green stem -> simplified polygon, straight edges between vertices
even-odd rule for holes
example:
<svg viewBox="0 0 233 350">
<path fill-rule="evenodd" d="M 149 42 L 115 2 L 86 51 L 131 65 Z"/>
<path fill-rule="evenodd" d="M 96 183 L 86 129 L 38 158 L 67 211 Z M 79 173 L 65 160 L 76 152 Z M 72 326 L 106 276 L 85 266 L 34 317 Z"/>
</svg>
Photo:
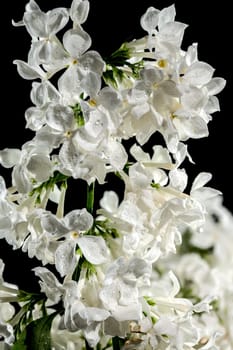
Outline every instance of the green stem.
<svg viewBox="0 0 233 350">
<path fill-rule="evenodd" d="M 116 336 L 112 338 L 112 342 L 113 350 L 120 350 L 121 348 L 122 342 L 120 338 Z"/>
<path fill-rule="evenodd" d="M 94 198 L 95 186 L 95 182 L 94 182 L 89 185 L 88 184 L 87 191 L 87 208 L 88 212 L 93 213 L 94 203 Z"/>
</svg>

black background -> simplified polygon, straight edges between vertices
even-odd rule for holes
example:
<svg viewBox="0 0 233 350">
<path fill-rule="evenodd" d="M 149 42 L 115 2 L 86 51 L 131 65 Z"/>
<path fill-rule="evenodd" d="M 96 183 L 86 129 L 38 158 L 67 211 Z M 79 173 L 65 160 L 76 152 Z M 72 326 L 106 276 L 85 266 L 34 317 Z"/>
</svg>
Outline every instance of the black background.
<svg viewBox="0 0 233 350">
<path fill-rule="evenodd" d="M 191 179 L 201 171 L 211 172 L 214 176 L 209 184 L 223 192 L 224 203 L 228 209 L 233 210 L 232 191 L 232 126 L 232 31 L 231 6 L 229 1 L 214 2 L 210 0 L 198 1 L 145 0 L 141 1 L 124 0 L 90 0 L 91 5 L 88 20 L 83 26 L 93 39 L 92 49 L 99 51 L 101 55 L 108 55 L 120 46 L 122 42 L 142 37 L 145 33 L 140 27 L 140 17 L 150 5 L 160 9 L 175 3 L 177 15 L 175 19 L 189 25 L 185 32 L 182 48 L 185 49 L 194 42 L 198 42 L 199 60 L 207 62 L 215 68 L 215 76 L 224 77 L 228 81 L 225 89 L 218 95 L 220 103 L 221 111 L 214 114 L 213 119 L 209 124 L 210 135 L 206 138 L 188 141 L 190 153 L 196 165 L 187 165 Z M 16 68 L 12 63 L 14 59 L 27 60 L 27 55 L 30 45 L 30 37 L 24 27 L 16 28 L 12 26 L 11 20 L 21 20 L 27 1 L 17 0 L 4 2 L 4 9 L 1 14 L 1 34 L 0 38 L 1 52 L 0 58 L 1 62 L 1 113 L 0 136 L 0 149 L 7 147 L 19 147 L 33 136 L 29 130 L 25 130 L 24 112 L 32 104 L 29 96 L 32 82 L 23 80 L 17 73 Z M 6 276 L 10 281 L 18 283 L 22 289 L 25 285 L 32 286 L 30 279 L 32 275 L 28 272 L 33 264 L 36 265 L 36 261 L 29 262 L 25 254 L 18 251 L 12 252 L 2 239 L 0 245 L 0 255 L 7 263 Z M 71 0 L 37 0 L 42 10 L 46 11 L 58 6 L 70 7 Z M 0 174 L 5 176 L 8 184 L 10 184 L 10 174 L 0 167 Z"/>
</svg>

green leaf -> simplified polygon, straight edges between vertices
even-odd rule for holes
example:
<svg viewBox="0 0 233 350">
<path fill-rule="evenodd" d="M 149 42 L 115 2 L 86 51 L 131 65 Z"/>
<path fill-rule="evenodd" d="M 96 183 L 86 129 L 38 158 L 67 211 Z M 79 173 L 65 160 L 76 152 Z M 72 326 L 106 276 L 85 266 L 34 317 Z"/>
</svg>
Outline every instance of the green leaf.
<svg viewBox="0 0 233 350">
<path fill-rule="evenodd" d="M 56 312 L 52 314 L 31 322 L 28 325 L 21 334 L 16 343 L 13 345 L 12 350 L 51 350 L 51 338 L 50 331 L 52 322 L 54 318 L 57 314 L 57 312 Z"/>
<path fill-rule="evenodd" d="M 15 343 L 12 348 L 12 350 L 27 350 L 26 339 L 26 337 L 27 333 L 25 328 L 24 330 L 20 335 L 18 339 Z"/>
</svg>

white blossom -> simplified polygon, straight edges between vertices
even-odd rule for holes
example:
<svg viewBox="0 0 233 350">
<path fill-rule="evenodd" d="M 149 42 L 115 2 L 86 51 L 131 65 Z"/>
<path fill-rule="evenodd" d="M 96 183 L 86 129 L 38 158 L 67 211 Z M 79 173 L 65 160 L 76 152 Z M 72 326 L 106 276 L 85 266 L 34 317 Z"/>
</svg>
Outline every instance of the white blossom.
<svg viewBox="0 0 233 350">
<path fill-rule="evenodd" d="M 212 178 L 212 174 L 201 171 L 191 184 L 185 161 L 193 162 L 188 150 L 188 140 L 208 137 L 212 115 L 221 109 L 217 95 L 225 88 L 226 80 L 215 75 L 215 68 L 198 57 L 198 43 L 191 43 L 186 50 L 182 49 L 182 41 L 187 25 L 176 20 L 175 4 L 160 10 L 150 6 L 141 17 L 140 24 L 146 35 L 123 45 L 110 56 L 102 58 L 99 52 L 92 50 L 92 37 L 82 28 L 89 15 L 90 4 L 89 0 L 73 0 L 69 8 L 60 7 L 43 12 L 34 0 L 30 0 L 26 5 L 22 20 L 14 25 L 24 27 L 32 38 L 27 60 L 14 59 L 19 75 L 33 84 L 30 95 L 32 105 L 25 112 L 26 127 L 34 134 L 20 149 L 7 147 L 0 151 L 0 165 L 11 170 L 11 186 L 6 186 L 5 180 L 0 175 L 0 238 L 39 262 L 32 270 L 40 286 L 38 293 L 23 291 L 13 284 L 5 282 L 3 276 L 4 263 L 0 259 L 0 347 L 5 349 L 27 343 L 33 329 L 35 337 L 41 336 L 39 347 L 47 346 L 51 340 L 51 350 L 71 350 L 88 348 L 134 350 L 195 350 L 231 350 L 233 346 L 233 232 L 233 216 L 223 205 L 223 197 L 220 191 L 206 185 Z M 70 179 L 87 186 L 86 205 L 79 206 L 79 192 L 70 191 Z M 161 134 L 164 142 L 152 143 L 157 132 Z M 72 197 L 67 204 L 66 190 Z M 10 303 L 19 303 L 16 308 Z"/>
</svg>

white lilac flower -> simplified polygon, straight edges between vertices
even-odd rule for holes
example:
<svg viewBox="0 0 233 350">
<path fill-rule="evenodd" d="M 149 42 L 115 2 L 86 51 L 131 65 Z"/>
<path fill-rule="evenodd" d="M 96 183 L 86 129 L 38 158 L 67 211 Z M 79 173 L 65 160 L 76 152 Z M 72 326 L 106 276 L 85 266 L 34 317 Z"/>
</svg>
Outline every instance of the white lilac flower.
<svg viewBox="0 0 233 350">
<path fill-rule="evenodd" d="M 49 179 L 53 172 L 53 165 L 51 161 L 49 156 L 50 150 L 46 144 L 42 145 L 45 147 L 43 147 L 32 140 L 28 142 L 23 145 L 21 150 L 15 149 L 6 149 L 1 152 L 1 165 L 7 164 L 7 167 L 13 167 L 12 176 L 12 183 L 16 188 L 18 192 L 22 193 L 26 193 L 30 192 L 33 188 L 33 184 L 39 184 L 44 182 Z"/>
<path fill-rule="evenodd" d="M 14 250 L 22 246 L 24 240 L 28 233 L 27 226 L 27 221 L 25 213 L 21 212 L 18 205 L 14 201 L 14 193 L 11 193 L 6 187 L 4 179 L 0 176 L 0 193 L 1 191 L 0 200 L 0 206 L 1 210 L 0 215 L 0 238 L 4 238 L 8 243 L 8 244 L 12 245 Z M 16 199 L 19 197 L 16 194 Z"/>
<path fill-rule="evenodd" d="M 90 91 L 97 90 L 101 83 L 100 78 L 104 70 L 105 64 L 99 53 L 93 50 L 88 50 L 91 45 L 91 39 L 88 33 L 80 28 L 75 28 L 67 31 L 64 35 L 63 40 L 63 44 L 68 56 L 66 64 L 67 68 L 58 81 L 58 88 L 63 97 L 64 102 L 73 105 L 80 102 L 80 96 L 83 92 L 89 95 Z M 89 75 L 91 75 L 91 80 L 89 76 Z"/>
<path fill-rule="evenodd" d="M 99 183 L 103 183 L 108 172 L 122 170 L 127 160 L 127 154 L 124 148 L 115 135 L 115 123 L 111 118 L 111 113 L 106 113 L 106 109 L 92 107 L 88 104 L 83 102 L 80 105 L 83 111 L 83 125 L 79 126 L 77 124 L 72 127 L 65 134 L 62 125 L 59 126 L 60 122 L 59 118 L 48 120 L 48 114 L 47 119 L 50 126 L 50 131 L 56 135 L 59 135 L 58 125 L 62 132 L 61 135 L 64 140 L 57 159 L 61 172 L 74 177 L 75 178 L 81 178 L 90 183 L 97 179 Z M 56 130 L 54 129 L 54 121 L 57 125 Z M 66 118 L 66 125 L 68 122 L 68 118 Z M 55 108 L 60 109 L 57 105 Z M 73 123 L 72 118 L 71 119 L 71 123 Z"/>
<path fill-rule="evenodd" d="M 178 277 L 182 287 L 182 294 L 189 293 L 187 295 L 195 301 L 201 300 L 209 302 L 208 313 L 204 312 L 199 317 L 198 313 L 193 320 L 198 328 L 200 335 L 200 344 L 206 345 L 206 348 L 213 346 L 213 340 L 217 349 L 225 348 L 230 350 L 232 346 L 232 332 L 230 319 L 232 318 L 232 310 L 229 306 L 232 302 L 232 282 L 233 278 L 232 273 L 232 254 L 230 253 L 232 249 L 232 214 L 222 205 L 222 198 L 218 196 L 210 199 L 206 201 L 206 222 L 201 233 L 196 232 L 190 228 L 190 235 L 184 234 L 186 248 L 181 248 L 181 254 L 177 256 L 169 256 L 167 260 L 161 261 L 159 263 L 161 269 L 172 268 Z M 198 304 L 196 304 L 194 310 L 197 308 Z"/>
<path fill-rule="evenodd" d="M 165 46 L 165 45 L 170 46 L 170 50 L 175 50 L 180 47 L 183 37 L 184 31 L 187 25 L 183 23 L 175 21 L 175 17 L 176 13 L 174 4 L 160 11 L 153 7 L 149 7 L 145 13 L 141 18 L 141 25 L 144 30 L 148 32 L 149 35 L 148 40 L 148 44 L 151 49 L 155 47 L 158 48 Z"/>
<path fill-rule="evenodd" d="M 42 262 L 43 265 L 50 264 L 55 264 L 55 259 L 54 255 L 58 245 L 55 241 L 51 241 L 50 237 L 44 232 L 41 226 L 41 219 L 45 213 L 43 209 L 37 208 L 31 212 L 28 216 L 28 230 L 29 234 L 28 235 L 23 242 L 22 251 L 28 253 L 29 258 L 35 257 Z"/>
<path fill-rule="evenodd" d="M 25 115 L 26 123 L 26 127 L 34 131 L 40 130 L 45 124 L 45 113 L 50 102 L 55 103 L 55 102 L 59 103 L 60 97 L 58 90 L 54 87 L 49 80 L 42 80 L 42 82 L 33 82 L 30 97 L 35 106 L 30 107 L 26 110 Z"/>
<path fill-rule="evenodd" d="M 113 318 L 118 322 L 135 320 L 136 321 L 140 319 L 142 310 L 139 298 L 140 294 L 139 289 L 146 285 L 147 285 L 150 278 L 151 270 L 151 266 L 142 259 L 138 258 L 131 258 L 128 262 L 124 257 L 120 257 L 112 263 L 107 270 L 102 290 L 100 292 L 100 298 L 104 306 L 110 313 Z"/>
<path fill-rule="evenodd" d="M 52 350 L 70 350 L 81 349 L 84 345 L 84 340 L 82 337 L 82 331 L 78 330 L 75 332 L 68 331 L 67 329 L 61 329 L 60 330 L 59 325 L 61 322 L 61 317 L 62 316 L 58 315 L 53 319 L 51 330 Z"/>
<path fill-rule="evenodd" d="M 188 48 L 187 53 L 180 48 L 181 41 L 183 36 L 185 25 L 174 21 L 175 13 L 174 5 L 159 11 L 151 6 L 142 17 L 141 22 L 142 26 L 149 34 L 148 42 L 141 40 L 143 44 L 138 45 L 133 42 L 129 44 L 136 49 L 135 55 L 143 53 L 143 45 L 145 50 L 155 48 L 154 57 L 154 61 L 145 62 L 144 68 L 140 72 L 140 79 L 136 79 L 129 90 L 127 97 L 128 105 L 126 108 L 125 120 L 122 126 L 125 135 L 135 135 L 139 144 L 144 144 L 155 131 L 159 131 L 163 135 L 168 147 L 171 152 L 176 152 L 177 146 L 179 140 L 185 141 L 189 138 L 200 138 L 208 135 L 208 129 L 207 125 L 211 118 L 211 114 L 219 110 L 219 104 L 216 95 L 224 88 L 226 81 L 221 78 L 213 77 L 214 69 L 208 64 L 197 59 L 197 46 L 194 44 Z"/>
<path fill-rule="evenodd" d="M 158 162 L 152 161 L 148 161 L 148 156 L 138 148 L 134 147 L 131 152 L 141 161 L 129 167 L 129 177 L 122 173 L 125 184 L 125 193 L 123 201 L 118 205 L 114 193 L 109 193 L 108 197 L 106 196 L 101 203 L 105 208 L 97 212 L 109 219 L 113 224 L 123 235 L 123 247 L 128 254 L 137 251 L 144 259 L 148 259 L 154 261 L 162 254 L 167 254 L 172 251 L 176 252 L 176 245 L 181 243 L 181 236 L 184 229 L 188 227 L 198 228 L 202 227 L 204 220 L 204 214 L 205 210 L 200 203 L 181 191 L 186 183 L 186 176 L 183 181 L 183 173 L 181 180 L 182 185 L 177 183 L 177 179 L 172 178 L 174 183 L 169 184 L 167 175 L 160 167 L 171 168 L 172 164 L 165 150 L 159 148 L 155 148 L 154 160 L 158 159 Z M 112 202 L 109 207 L 107 197 Z"/>
<path fill-rule="evenodd" d="M 86 260 L 95 265 L 99 265 L 107 262 L 109 258 L 109 251 L 104 239 L 100 236 L 84 235 L 93 226 L 93 219 L 86 209 L 81 210 L 74 210 L 70 212 L 63 218 L 59 219 L 54 215 L 50 213 L 45 214 L 41 219 L 41 224 L 43 229 L 49 237 L 49 241 L 56 241 L 64 237 L 64 241 L 60 241 L 55 252 L 55 265 L 62 277 L 73 271 L 77 262 L 79 255 L 75 253 L 78 246 Z"/>
<path fill-rule="evenodd" d="M 56 304 L 57 303 L 59 302 L 64 292 L 64 290 L 63 286 L 59 282 L 56 277 L 51 271 L 44 267 L 34 267 L 33 270 L 36 276 L 40 277 L 40 282 L 39 282 L 41 289 L 42 292 L 46 294 L 48 300 Z"/>
<path fill-rule="evenodd" d="M 0 236 L 16 249 L 21 248 L 29 257 L 38 259 L 43 266 L 33 268 L 35 276 L 39 277 L 40 295 L 19 291 L 17 287 L 4 281 L 2 276 L 4 265 L 0 259 L 0 345 L 7 349 L 22 341 L 22 333 L 30 336 L 30 324 L 38 337 L 40 325 L 44 324 L 41 346 L 46 345 L 51 334 L 51 350 L 72 350 L 82 348 L 136 350 L 198 350 L 231 350 L 233 346 L 233 263 L 232 256 L 233 244 L 233 216 L 223 205 L 220 191 L 206 186 L 212 175 L 202 171 L 194 180 L 189 193 L 189 178 L 183 163 L 186 158 L 192 163 L 185 141 L 208 136 L 208 125 L 214 113 L 220 110 L 217 94 L 225 87 L 225 79 L 214 76 L 215 68 L 198 58 L 197 43 L 190 44 L 186 51 L 181 48 L 183 36 L 187 25 L 175 20 L 176 12 L 174 4 L 161 10 L 150 6 L 141 17 L 141 27 L 148 35 L 125 44 L 104 60 L 98 52 L 91 49 L 92 39 L 82 26 L 88 18 L 90 4 L 88 0 L 73 0 L 69 9 L 60 7 L 44 13 L 34 0 L 30 0 L 26 5 L 22 21 L 13 24 L 25 26 L 32 39 L 27 61 L 14 60 L 20 75 L 26 80 L 34 80 L 30 96 L 33 105 L 25 111 L 26 127 L 36 134 L 19 149 L 7 148 L 0 150 L 0 164 L 6 168 L 12 168 L 12 187 L 7 188 L 4 179 L 0 176 Z M 87 208 L 66 211 L 65 197 L 69 176 L 88 184 Z M 95 210 L 93 182 L 103 185 L 114 174 L 119 177 L 123 188 L 122 196 L 112 189 L 98 192 L 100 209 Z M 153 145 L 147 154 L 144 149 L 157 131 L 162 135 L 166 146 Z M 18 313 L 12 321 L 15 311 L 10 302 L 18 302 L 19 295 L 25 297 Z M 62 38 L 56 35 L 62 30 Z"/>
<path fill-rule="evenodd" d="M 5 343 L 9 345 L 12 345 L 14 341 L 15 337 L 14 336 L 13 328 L 10 323 L 8 323 L 14 315 L 15 313 L 15 309 L 13 305 L 10 303 L 16 302 L 18 299 L 18 287 L 15 285 L 5 282 L 3 278 L 3 273 L 5 265 L 1 259 L 0 260 L 0 302 L 1 300 L 0 309 L 0 343 L 1 343 L 3 337 Z"/>
<path fill-rule="evenodd" d="M 86 339 L 91 347 L 96 346 L 100 339 L 100 328 L 103 321 L 107 319 L 110 315 L 108 311 L 100 305 L 91 305 L 85 304 L 80 297 L 79 285 L 75 281 L 71 281 L 66 284 L 65 288 L 64 303 L 65 309 L 65 313 L 60 322 L 59 328 L 66 328 L 70 331 L 74 332 L 81 329 Z"/>
<path fill-rule="evenodd" d="M 56 35 L 61 29 L 65 27 L 69 19 L 69 14 L 66 8 L 57 8 L 49 11 L 45 13 L 37 6 L 26 6 L 26 10 L 23 17 L 23 22 L 27 30 L 33 39 L 32 42 L 31 48 L 29 52 L 29 63 L 36 64 L 39 66 L 44 63 L 48 64 L 53 61 L 65 59 L 65 52 L 57 39 Z"/>
</svg>

